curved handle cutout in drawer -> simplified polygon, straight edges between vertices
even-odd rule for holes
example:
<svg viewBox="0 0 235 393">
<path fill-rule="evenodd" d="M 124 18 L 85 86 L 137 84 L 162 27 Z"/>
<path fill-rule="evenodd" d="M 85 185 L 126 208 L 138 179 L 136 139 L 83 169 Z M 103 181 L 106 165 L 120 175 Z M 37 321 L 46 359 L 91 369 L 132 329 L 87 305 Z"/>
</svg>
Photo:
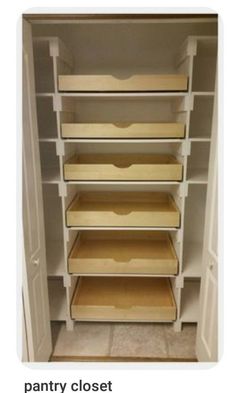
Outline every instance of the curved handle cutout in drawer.
<svg viewBox="0 0 235 393">
<path fill-rule="evenodd" d="M 120 80 L 121 81 L 127 81 L 132 79 L 135 78 L 135 75 L 131 74 L 125 74 L 119 75 L 121 74 L 115 75 L 116 74 L 112 74 L 111 73 L 110 78 L 112 78 L 118 81 Z"/>
<path fill-rule="evenodd" d="M 132 213 L 132 212 L 131 210 L 123 209 L 119 208 L 118 212 L 117 210 L 113 210 L 113 213 L 117 215 L 128 215 Z"/>
<path fill-rule="evenodd" d="M 123 129 L 131 127 L 133 124 L 134 123 L 113 123 L 113 127 L 114 125 L 115 127 Z"/>
<path fill-rule="evenodd" d="M 122 162 L 124 163 L 119 162 L 121 163 L 116 163 L 112 165 L 113 167 L 121 169 L 126 169 L 132 167 L 133 164 L 129 163 L 126 163 Z"/>
</svg>

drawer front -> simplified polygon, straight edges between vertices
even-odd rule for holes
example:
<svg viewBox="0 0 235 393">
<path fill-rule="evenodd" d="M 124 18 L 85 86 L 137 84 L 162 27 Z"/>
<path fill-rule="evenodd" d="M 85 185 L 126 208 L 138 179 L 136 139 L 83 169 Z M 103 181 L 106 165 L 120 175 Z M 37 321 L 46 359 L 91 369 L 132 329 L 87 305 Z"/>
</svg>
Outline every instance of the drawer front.
<svg viewBox="0 0 235 393">
<path fill-rule="evenodd" d="M 91 212 L 67 211 L 66 218 L 67 216 L 67 226 L 105 226 L 109 227 L 114 226 L 124 226 L 131 227 L 135 226 L 140 227 L 179 227 L 180 223 L 180 214 L 177 212 L 132 212 L 128 214 L 124 214 L 122 215 L 111 212 Z"/>
<path fill-rule="evenodd" d="M 119 139 L 128 138 L 183 138 L 185 134 L 185 125 L 182 123 L 139 123 L 133 124 L 126 126 L 119 126 L 114 124 L 108 123 L 101 124 L 101 123 L 94 124 L 78 123 L 65 123 L 61 125 L 62 137 L 65 138 L 121 138 Z"/>
<path fill-rule="evenodd" d="M 177 269 L 178 265 L 177 260 L 162 260 L 138 259 L 125 262 L 115 261 L 112 259 L 97 259 L 99 258 L 91 259 L 77 259 L 69 258 L 69 272 L 75 274 L 173 274 L 177 274 Z"/>
<path fill-rule="evenodd" d="M 172 74 L 174 75 L 135 75 L 127 79 L 122 80 L 109 75 L 63 75 L 59 76 L 59 91 L 187 91 L 188 85 L 188 79 L 186 75 Z"/>
<path fill-rule="evenodd" d="M 144 181 L 145 180 L 160 181 L 169 180 L 178 181 L 182 180 L 182 164 L 149 165 L 132 165 L 127 168 L 119 168 L 112 165 L 105 165 L 69 164 L 69 163 L 64 165 L 64 176 L 65 180 L 121 180 L 125 181 L 138 180 Z"/>
<path fill-rule="evenodd" d="M 116 307 L 81 306 L 77 306 L 71 305 L 71 314 L 72 318 L 77 320 L 84 321 L 93 321 L 97 320 L 110 321 L 172 321 L 176 319 L 176 306 L 166 307 L 136 307 L 124 309 Z"/>
</svg>

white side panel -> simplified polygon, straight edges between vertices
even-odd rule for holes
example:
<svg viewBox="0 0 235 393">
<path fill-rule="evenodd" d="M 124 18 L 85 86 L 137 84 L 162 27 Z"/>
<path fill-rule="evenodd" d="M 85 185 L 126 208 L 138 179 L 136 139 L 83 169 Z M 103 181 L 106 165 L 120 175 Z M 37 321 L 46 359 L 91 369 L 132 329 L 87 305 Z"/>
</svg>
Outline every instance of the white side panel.
<svg viewBox="0 0 235 393">
<path fill-rule="evenodd" d="M 199 361 L 203 361 L 214 362 L 218 360 L 218 346 L 217 342 L 218 324 L 218 315 L 217 284 L 218 280 L 217 276 L 218 270 L 218 253 L 217 248 L 218 234 L 218 199 L 217 180 L 218 176 L 217 171 L 217 100 L 215 96 L 212 130 L 212 142 L 209 169 L 208 191 L 206 209 L 205 234 L 203 256 L 202 279 L 200 299 L 200 312 L 196 345 L 196 352 Z"/>
</svg>

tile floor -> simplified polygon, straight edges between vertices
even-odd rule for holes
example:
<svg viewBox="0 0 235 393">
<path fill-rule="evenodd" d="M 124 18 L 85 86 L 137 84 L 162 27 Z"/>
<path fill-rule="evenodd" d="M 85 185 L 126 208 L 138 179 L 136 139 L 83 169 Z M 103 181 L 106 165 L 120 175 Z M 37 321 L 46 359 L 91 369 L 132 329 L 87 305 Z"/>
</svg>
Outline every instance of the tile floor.
<svg viewBox="0 0 235 393">
<path fill-rule="evenodd" d="M 133 357 L 137 358 L 142 357 L 149 358 L 174 359 L 196 359 L 195 353 L 196 325 L 184 325 L 182 331 L 178 333 L 174 332 L 172 324 L 160 324 L 116 323 L 86 323 L 84 322 L 75 324 L 75 328 L 73 332 L 66 331 L 65 324 L 53 323 L 53 330 L 54 351 L 53 356 L 58 357 L 103 357 Z"/>
</svg>

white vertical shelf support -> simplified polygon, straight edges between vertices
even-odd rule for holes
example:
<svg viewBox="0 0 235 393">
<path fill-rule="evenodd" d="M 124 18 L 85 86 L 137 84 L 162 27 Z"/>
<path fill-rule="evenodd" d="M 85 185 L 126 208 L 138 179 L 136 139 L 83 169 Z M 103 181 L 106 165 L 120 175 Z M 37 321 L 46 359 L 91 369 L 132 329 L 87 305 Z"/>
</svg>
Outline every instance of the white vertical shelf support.
<svg viewBox="0 0 235 393">
<path fill-rule="evenodd" d="M 181 312 L 181 307 L 182 289 L 184 285 L 184 280 L 182 272 L 183 268 L 184 233 L 185 207 L 185 198 L 187 198 L 188 192 L 188 185 L 186 177 L 187 173 L 187 169 L 188 157 L 191 153 L 191 143 L 189 139 L 190 108 L 191 108 L 192 83 L 193 69 L 193 59 L 196 54 L 197 49 L 196 40 L 192 37 L 188 37 L 183 44 L 176 60 L 176 66 L 179 72 L 186 72 L 188 76 L 188 90 L 187 95 L 184 99 L 180 107 L 174 108 L 176 112 L 185 111 L 185 139 L 182 144 L 180 148 L 180 153 L 183 157 L 183 166 L 184 164 L 183 179 L 179 191 L 180 197 L 182 198 L 181 209 L 181 226 L 179 236 L 178 236 L 180 244 L 179 245 L 179 270 L 178 275 L 176 278 L 176 287 L 178 288 L 177 307 L 177 318 L 174 324 L 174 330 L 177 332 L 181 331 L 182 325 L 180 318 Z"/>
<path fill-rule="evenodd" d="M 71 291 L 73 286 L 72 279 L 68 272 L 67 266 L 68 246 L 67 248 L 69 235 L 66 225 L 65 216 L 65 212 L 66 208 L 65 199 L 67 196 L 67 187 L 63 179 L 63 158 L 65 154 L 64 142 L 61 137 L 60 122 L 60 114 L 62 110 L 62 99 L 58 91 L 58 86 L 57 82 L 58 78 L 58 72 L 59 62 L 61 62 L 70 68 L 71 68 L 73 63 L 72 58 L 67 49 L 60 39 L 56 37 L 50 37 L 49 40 L 50 55 L 53 60 L 54 85 L 53 108 L 56 113 L 57 127 L 56 153 L 59 159 L 60 172 L 59 191 L 59 195 L 61 199 L 63 227 L 64 271 L 63 279 L 63 283 L 65 288 L 66 296 L 66 305 L 67 309 L 66 316 L 67 314 L 66 325 L 68 330 L 73 330 L 74 323 L 70 316 Z"/>
</svg>

